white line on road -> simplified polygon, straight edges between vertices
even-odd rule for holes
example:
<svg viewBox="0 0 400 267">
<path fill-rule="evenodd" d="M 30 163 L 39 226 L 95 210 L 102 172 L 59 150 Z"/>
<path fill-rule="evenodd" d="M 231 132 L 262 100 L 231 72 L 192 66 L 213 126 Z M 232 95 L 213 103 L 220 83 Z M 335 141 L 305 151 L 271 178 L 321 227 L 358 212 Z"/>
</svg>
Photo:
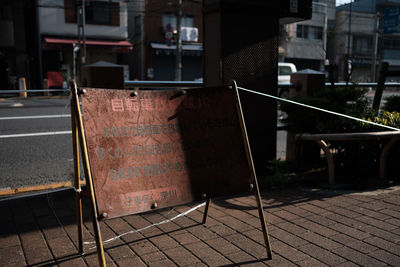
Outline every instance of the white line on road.
<svg viewBox="0 0 400 267">
<path fill-rule="evenodd" d="M 58 132 L 52 131 L 54 132 L 46 132 L 30 133 L 18 134 L 4 135 L 0 135 L 0 138 L 10 138 L 23 137 L 38 136 L 55 135 L 72 134 L 72 131 L 56 131 Z"/>
<path fill-rule="evenodd" d="M 25 116 L 7 117 L 0 117 L 0 120 L 9 120 L 26 119 L 37 119 L 54 118 L 63 118 L 72 116 L 69 114 L 62 114 L 60 115 L 45 115 L 29 116 Z"/>
</svg>

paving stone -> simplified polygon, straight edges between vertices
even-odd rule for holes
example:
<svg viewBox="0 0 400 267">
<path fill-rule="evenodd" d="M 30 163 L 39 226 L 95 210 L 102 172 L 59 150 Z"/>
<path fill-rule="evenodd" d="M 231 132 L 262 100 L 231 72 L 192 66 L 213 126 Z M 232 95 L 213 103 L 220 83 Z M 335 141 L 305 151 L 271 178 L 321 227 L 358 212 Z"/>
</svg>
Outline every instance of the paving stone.
<svg viewBox="0 0 400 267">
<path fill-rule="evenodd" d="M 30 247 L 27 249 L 24 248 L 24 251 L 27 263 L 30 265 L 37 264 L 37 265 L 54 263 L 55 262 L 47 246 L 42 246 L 44 247 Z"/>
<path fill-rule="evenodd" d="M 368 254 L 372 257 L 379 260 L 392 266 L 400 266 L 400 257 L 388 252 L 384 250 L 378 250 Z"/>
<path fill-rule="evenodd" d="M 379 237 L 392 242 L 396 242 L 396 240 L 399 240 L 400 236 L 396 234 L 386 231 L 382 230 L 372 226 L 368 226 L 370 227 L 365 227 L 363 230 L 368 233 L 372 234 Z"/>
<path fill-rule="evenodd" d="M 222 238 L 217 238 L 219 239 L 213 239 L 204 241 L 208 244 L 208 245 L 220 253 L 224 255 L 236 253 L 240 251 L 240 248 Z"/>
<path fill-rule="evenodd" d="M 0 249 L 0 261 L 1 265 L 4 264 L 4 266 L 26 266 L 26 263 L 23 250 L 21 246 L 9 246 Z"/>
<path fill-rule="evenodd" d="M 307 222 L 299 223 L 299 227 L 300 226 L 310 231 L 312 231 L 326 237 L 332 236 L 337 234 L 337 231 L 332 230 L 327 227 L 314 223 L 315 222 L 305 221 Z"/>
<path fill-rule="evenodd" d="M 124 267 L 139 266 L 137 267 L 143 266 L 143 267 L 147 265 L 139 258 L 140 257 L 135 256 L 134 257 L 124 258 L 116 260 L 116 264 L 120 267 Z M 165 265 L 163 266 L 167 266 L 169 265 Z M 169 263 L 172 264 L 172 262 Z"/>
<path fill-rule="evenodd" d="M 341 224 L 337 223 L 336 224 L 330 225 L 329 228 L 337 231 L 337 232 L 346 234 L 360 240 L 367 238 L 371 236 L 367 231 L 367 229 L 368 227 L 363 228 L 363 231 Z"/>
<path fill-rule="evenodd" d="M 400 227 L 400 219 L 396 218 L 392 218 L 385 220 L 385 222 L 396 226 L 399 227 Z"/>
<path fill-rule="evenodd" d="M 368 226 L 368 225 L 364 223 L 357 220 L 355 219 L 357 218 L 349 218 L 349 217 L 334 213 L 327 215 L 328 218 L 338 223 L 343 224 L 349 226 L 353 228 L 360 229 L 360 228 Z M 360 216 L 362 215 L 357 215 Z"/>
<path fill-rule="evenodd" d="M 266 257 L 266 250 L 265 245 L 261 245 L 245 237 L 244 235 L 240 234 L 237 234 L 226 237 L 226 239 L 234 244 L 238 247 L 240 248 L 247 253 L 257 258 L 261 258 Z"/>
<path fill-rule="evenodd" d="M 201 240 L 207 240 L 211 239 L 218 238 L 218 235 L 214 233 L 209 229 L 203 226 L 195 226 L 197 227 L 192 227 L 187 229 L 188 233 L 189 232 Z"/>
<path fill-rule="evenodd" d="M 107 249 L 107 252 L 114 261 L 119 261 L 124 260 L 128 258 L 134 258 L 138 257 L 136 255 L 128 246 L 124 245 L 118 245 L 114 247 Z"/>
<path fill-rule="evenodd" d="M 167 256 L 176 264 L 179 266 L 191 265 L 201 261 L 200 260 L 188 251 L 182 247 L 176 247 L 178 248 L 169 249 L 164 251 Z"/>
<path fill-rule="evenodd" d="M 179 232 L 175 234 L 171 234 L 171 238 L 172 236 L 180 245 L 184 245 L 194 243 L 200 241 L 200 240 L 190 233 L 189 233 L 185 231 L 183 232 Z"/>
<path fill-rule="evenodd" d="M 276 241 L 275 243 L 274 241 L 272 248 L 273 252 L 278 254 L 287 259 L 288 259 L 293 262 L 298 262 L 308 260 L 309 256 L 305 254 L 305 253 L 290 246 L 282 242 L 278 241 Z"/>
<path fill-rule="evenodd" d="M 264 263 L 268 265 L 269 266 L 275 267 L 278 266 L 286 267 L 286 266 L 290 267 L 291 266 L 298 266 L 298 265 L 280 256 L 275 254 L 272 258 L 271 260 L 267 260 L 262 262 L 257 266 L 262 266 L 262 264 L 261 263 Z M 246 264 L 245 266 L 247 266 Z"/>
<path fill-rule="evenodd" d="M 58 238 L 54 238 L 49 240 L 47 240 L 47 242 L 51 250 L 53 255 L 57 258 L 74 255 L 75 254 L 76 256 L 78 252 L 76 248 L 67 237 L 62 237 Z"/>
<path fill-rule="evenodd" d="M 346 261 L 343 257 L 336 255 L 329 251 L 321 248 L 312 244 L 310 244 L 297 248 L 300 250 L 314 258 L 330 266 L 337 265 Z"/>
<path fill-rule="evenodd" d="M 147 264 L 154 263 L 152 262 L 157 262 L 161 261 L 168 260 L 167 256 L 163 253 L 159 251 L 155 251 L 157 252 L 149 253 L 151 254 L 140 255 L 141 259 Z"/>
<path fill-rule="evenodd" d="M 177 242 L 169 236 L 165 234 L 150 238 L 149 240 L 161 250 L 163 250 L 173 248 L 180 246 L 178 242 Z"/>
<path fill-rule="evenodd" d="M 283 210 L 278 210 L 280 211 L 273 212 L 273 215 L 277 216 L 283 219 L 283 220 L 290 221 L 294 220 L 299 218 L 299 216 L 297 216 L 297 215 L 287 211 Z"/>
<path fill-rule="evenodd" d="M 295 263 L 298 264 L 299 266 L 310 267 L 308 266 L 319 267 L 325 267 L 329 266 L 311 257 L 307 256 L 307 258 L 301 261 Z M 357 266 L 356 264 L 355 266 Z"/>
<path fill-rule="evenodd" d="M 343 245 L 330 239 L 317 234 L 310 231 L 302 233 L 301 237 L 306 240 L 318 246 L 328 250 L 332 250 L 336 248 L 342 247 Z"/>
<path fill-rule="evenodd" d="M 376 227 L 387 231 L 393 230 L 399 227 L 396 226 L 388 223 L 387 223 L 384 221 L 373 218 L 366 216 L 361 216 L 356 219 L 365 223 Z"/>
<path fill-rule="evenodd" d="M 237 252 L 230 254 L 225 255 L 227 258 L 238 265 L 242 264 L 245 265 L 245 263 L 250 262 L 257 260 L 256 258 L 243 251 L 237 251 Z"/>
<path fill-rule="evenodd" d="M 340 234 L 330 237 L 331 239 L 344 245 L 355 249 L 363 253 L 369 253 L 374 251 L 378 249 L 378 248 L 369 244 L 349 236 L 343 234 Z"/>
<path fill-rule="evenodd" d="M 400 250 L 399 248 L 400 240 L 399 238 L 397 243 L 395 240 L 395 243 L 391 242 L 390 242 L 379 237 L 374 236 L 363 240 L 365 242 L 374 246 L 378 248 L 383 249 L 394 254 L 398 256 L 400 256 Z"/>
<path fill-rule="evenodd" d="M 290 222 L 285 222 L 283 223 L 279 223 L 275 225 L 282 229 L 288 232 L 296 235 L 300 235 L 308 230 L 303 228 L 299 226 L 294 223 Z"/>
<path fill-rule="evenodd" d="M 310 204 L 304 204 L 306 205 L 302 205 L 300 208 L 308 211 L 314 214 L 321 215 L 322 215 L 328 212 L 326 209 L 318 207 L 314 205 Z"/>
<path fill-rule="evenodd" d="M 298 247 L 304 245 L 308 243 L 309 242 L 295 235 L 289 233 L 283 230 L 279 229 L 276 230 L 270 233 L 270 235 L 294 247 Z"/>
<path fill-rule="evenodd" d="M 9 234 L 1 234 L 0 237 L 0 249 L 6 248 L 9 247 L 19 246 L 20 244 L 20 242 L 17 234 L 15 233 L 11 233 Z"/>
<path fill-rule="evenodd" d="M 348 247 L 344 247 L 334 250 L 334 252 L 342 257 L 347 259 L 362 266 L 372 266 L 370 267 L 387 266 L 384 263 L 366 255 Z"/>
<path fill-rule="evenodd" d="M 63 267 L 67 267 L 71 266 L 78 267 L 86 267 L 87 265 L 83 259 L 81 258 L 72 258 L 70 259 L 66 258 L 68 259 L 64 259 L 60 262 L 61 261 L 57 261 L 58 266 Z"/>
<path fill-rule="evenodd" d="M 159 251 L 157 247 L 148 240 L 144 240 L 136 242 L 135 242 L 128 244 L 137 255 L 145 255 L 157 252 Z"/>
<path fill-rule="evenodd" d="M 242 234 L 251 239 L 255 241 L 260 244 L 265 244 L 264 235 L 262 231 L 258 229 L 253 229 L 255 230 L 245 231 L 247 232 L 242 232 Z M 270 239 L 271 237 L 271 235 L 267 235 L 269 236 Z"/>
</svg>

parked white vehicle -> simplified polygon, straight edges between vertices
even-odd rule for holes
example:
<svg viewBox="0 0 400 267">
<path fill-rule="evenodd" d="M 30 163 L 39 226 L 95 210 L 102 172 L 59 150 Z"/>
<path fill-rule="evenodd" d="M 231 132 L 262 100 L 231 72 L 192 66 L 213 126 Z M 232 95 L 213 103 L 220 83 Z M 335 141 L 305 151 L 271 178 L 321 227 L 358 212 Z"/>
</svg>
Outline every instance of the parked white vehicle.
<svg viewBox="0 0 400 267">
<path fill-rule="evenodd" d="M 278 84 L 283 83 L 290 83 L 290 75 L 295 72 L 297 72 L 297 69 L 295 65 L 291 63 L 279 62 L 278 63 Z M 278 96 L 280 97 L 287 98 L 288 96 L 288 88 L 278 88 Z"/>
</svg>

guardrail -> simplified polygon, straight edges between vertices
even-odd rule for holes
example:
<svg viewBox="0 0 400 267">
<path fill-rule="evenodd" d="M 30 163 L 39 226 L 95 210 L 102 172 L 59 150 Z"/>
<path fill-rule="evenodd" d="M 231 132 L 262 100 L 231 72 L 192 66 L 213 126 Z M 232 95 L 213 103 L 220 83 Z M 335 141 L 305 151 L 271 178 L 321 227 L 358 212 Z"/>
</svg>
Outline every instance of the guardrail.
<svg viewBox="0 0 400 267">
<path fill-rule="evenodd" d="M 0 90 L 0 94 L 17 93 L 34 93 L 41 92 L 39 93 L 50 92 L 69 92 L 69 89 L 29 89 L 25 90 Z"/>
<path fill-rule="evenodd" d="M 134 87 L 143 88 L 187 88 L 202 87 L 204 84 L 200 81 L 138 81 L 126 80 L 125 83 L 126 88 L 136 88 Z M 0 94 L 21 93 L 36 93 L 59 92 L 69 92 L 69 89 L 29 89 L 25 90 L 0 90 Z M 354 86 L 361 87 L 377 87 L 379 83 L 373 82 L 350 83 L 342 82 L 333 83 L 334 87 Z M 384 87 L 400 87 L 400 82 L 385 82 Z M 277 88 L 289 88 L 294 86 L 290 83 L 279 83 Z M 324 86 L 332 86 L 332 83 L 326 82 Z"/>
</svg>

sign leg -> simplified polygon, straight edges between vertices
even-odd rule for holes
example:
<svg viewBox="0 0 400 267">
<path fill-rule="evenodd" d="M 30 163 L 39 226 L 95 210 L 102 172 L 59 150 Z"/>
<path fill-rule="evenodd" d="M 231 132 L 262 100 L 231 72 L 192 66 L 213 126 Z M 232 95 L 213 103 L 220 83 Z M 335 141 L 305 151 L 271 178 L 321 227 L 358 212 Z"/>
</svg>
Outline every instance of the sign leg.
<svg viewBox="0 0 400 267">
<path fill-rule="evenodd" d="M 79 142 L 80 144 L 84 168 L 87 184 L 89 188 L 91 199 L 91 204 L 93 215 L 93 225 L 98 255 L 99 265 L 102 266 L 106 266 L 103 246 L 98 218 L 96 201 L 94 191 L 93 181 L 91 173 L 88 154 L 85 136 L 82 118 L 78 97 L 76 84 L 74 84 L 73 87 L 72 97 L 76 111 L 74 115 L 78 127 L 79 137 Z"/>
<path fill-rule="evenodd" d="M 207 217 L 208 213 L 209 205 L 211 200 L 209 197 L 206 202 L 206 204 L 203 216 L 202 224 L 205 224 L 206 222 Z"/>
<path fill-rule="evenodd" d="M 254 194 L 256 198 L 257 206 L 262 229 L 267 252 L 267 255 L 269 259 L 272 259 L 272 253 L 270 244 L 269 239 L 268 230 L 264 214 L 263 207 L 257 183 L 257 181 L 255 181 L 255 185 L 256 185 L 253 191 Z"/>
<path fill-rule="evenodd" d="M 257 206 L 262 229 L 268 257 L 270 260 L 272 257 L 271 247 L 270 245 L 268 232 L 262 204 L 258 185 L 257 178 L 252 157 L 244 118 L 237 86 L 235 81 L 232 81 L 232 88 L 235 92 L 236 98 L 236 103 L 238 115 L 244 141 L 248 163 L 249 166 L 252 172 L 251 175 L 253 184 L 249 186 L 251 187 L 256 198 Z"/>
<path fill-rule="evenodd" d="M 76 203 L 77 220 L 78 232 L 78 241 L 79 253 L 83 255 L 83 229 L 82 206 L 82 199 L 80 179 L 79 152 L 78 133 L 78 129 L 76 124 L 75 115 L 75 107 L 71 99 L 71 112 L 72 134 L 73 142 L 74 164 L 74 186 L 76 191 L 75 195 Z"/>
</svg>

